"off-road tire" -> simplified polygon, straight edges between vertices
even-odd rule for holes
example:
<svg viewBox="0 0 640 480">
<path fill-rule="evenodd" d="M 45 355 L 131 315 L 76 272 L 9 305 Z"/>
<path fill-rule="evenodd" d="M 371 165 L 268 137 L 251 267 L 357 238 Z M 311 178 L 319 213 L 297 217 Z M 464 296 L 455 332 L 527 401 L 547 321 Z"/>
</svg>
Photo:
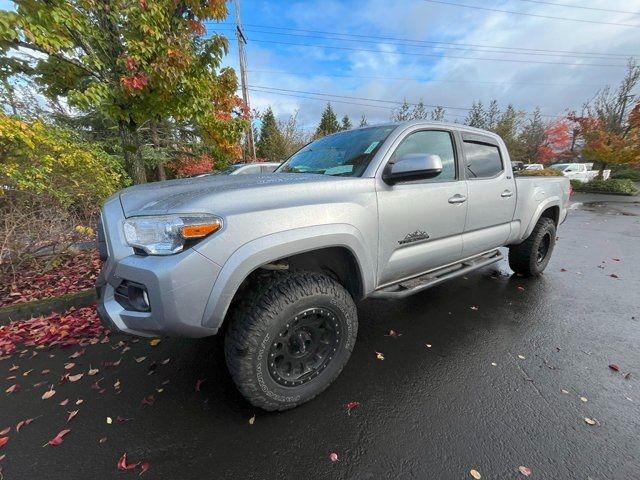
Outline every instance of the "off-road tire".
<svg viewBox="0 0 640 480">
<path fill-rule="evenodd" d="M 545 217 L 541 217 L 538 221 L 529 237 L 519 244 L 509 247 L 509 265 L 512 270 L 517 273 L 527 277 L 541 275 L 548 263 L 554 248 L 556 236 L 556 228 L 555 223 L 552 219 Z M 544 242 L 549 242 L 544 255 L 540 258 L 540 249 L 544 247 Z"/>
<path fill-rule="evenodd" d="M 354 301 L 344 287 L 330 277 L 317 273 L 302 271 L 276 273 L 260 280 L 260 284 L 248 290 L 246 297 L 235 307 L 225 338 L 225 356 L 229 371 L 239 391 L 253 405 L 269 411 L 281 411 L 295 407 L 312 399 L 328 387 L 339 374 L 351 355 L 357 335 L 357 312 Z M 342 333 L 327 364 L 322 371 L 302 385 L 284 386 L 275 380 L 269 369 L 270 351 L 282 329 L 300 312 L 316 308 L 331 312 Z"/>
</svg>

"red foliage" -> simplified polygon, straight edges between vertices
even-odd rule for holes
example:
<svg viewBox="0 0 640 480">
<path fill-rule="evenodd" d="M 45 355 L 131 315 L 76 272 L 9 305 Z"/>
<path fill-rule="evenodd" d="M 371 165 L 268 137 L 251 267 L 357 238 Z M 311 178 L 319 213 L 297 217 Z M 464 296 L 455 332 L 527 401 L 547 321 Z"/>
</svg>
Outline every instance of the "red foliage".
<svg viewBox="0 0 640 480">
<path fill-rule="evenodd" d="M 94 287 L 95 281 L 100 269 L 100 261 L 96 250 L 62 258 L 62 263 L 57 267 L 47 271 L 44 264 L 40 263 L 14 275 L 13 282 L 8 279 L 0 283 L 0 307 L 10 305 L 27 302 L 44 298 L 63 295 L 76 292 Z"/>
<path fill-rule="evenodd" d="M 199 35 L 204 35 L 202 34 L 206 33 L 206 28 L 202 21 L 191 19 L 189 20 L 188 21 L 189 27 L 192 32 Z"/>
<path fill-rule="evenodd" d="M 214 168 L 214 161 L 212 157 L 206 153 L 196 157 L 182 157 L 174 161 L 169 165 L 178 177 L 188 177 L 211 172 Z"/>
<path fill-rule="evenodd" d="M 538 150 L 537 159 L 538 163 L 547 164 L 553 160 L 568 156 L 570 145 L 570 130 L 571 126 L 568 120 L 563 118 L 549 124 L 545 129 L 545 142 Z"/>
<path fill-rule="evenodd" d="M 94 306 L 77 309 L 72 308 L 63 314 L 54 314 L 44 317 L 33 318 L 29 320 L 13 322 L 5 326 L 0 326 L 0 355 L 5 355 L 13 353 L 19 345 L 31 347 L 60 345 L 64 347 L 73 345 L 90 343 L 92 338 L 93 340 L 110 332 L 101 325 Z"/>
<path fill-rule="evenodd" d="M 127 92 L 132 93 L 143 90 L 148 83 L 148 77 L 143 73 L 136 73 L 135 75 L 129 76 L 121 76 L 120 80 L 123 87 Z"/>
<path fill-rule="evenodd" d="M 125 65 L 125 67 L 128 71 L 133 72 L 137 70 L 137 62 L 131 57 L 126 57 L 124 61 Z"/>
</svg>

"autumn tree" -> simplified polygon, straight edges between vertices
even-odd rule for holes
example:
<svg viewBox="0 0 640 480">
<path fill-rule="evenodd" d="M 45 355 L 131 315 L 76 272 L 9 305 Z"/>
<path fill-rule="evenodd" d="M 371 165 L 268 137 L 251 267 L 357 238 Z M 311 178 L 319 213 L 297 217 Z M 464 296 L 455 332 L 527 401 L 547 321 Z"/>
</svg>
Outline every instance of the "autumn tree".
<svg viewBox="0 0 640 480">
<path fill-rule="evenodd" d="M 41 57 L 33 66 L 33 74 L 42 85 L 46 94 L 65 98 L 71 106 L 85 112 L 95 111 L 117 125 L 126 165 L 135 183 L 146 182 L 145 166 L 141 151 L 140 127 L 151 121 L 156 122 L 170 115 L 178 121 L 189 119 L 196 122 L 206 141 L 216 142 L 222 151 L 235 152 L 239 137 L 245 125 L 246 109 L 235 97 L 237 82 L 232 68 L 218 68 L 228 47 L 225 37 L 214 34 L 208 37 L 204 21 L 221 20 L 228 14 L 224 0 L 191 1 L 187 0 L 128 1 L 120 0 L 72 0 L 61 2 L 35 0 L 17 3 L 16 12 L 0 11 L 0 48 L 7 53 L 2 60 L 6 61 L 12 49 L 20 48 Z"/>
<path fill-rule="evenodd" d="M 257 156 L 271 161 L 280 161 L 286 159 L 286 151 L 283 137 L 271 108 L 269 106 L 261 118 L 261 126 L 258 140 L 256 144 L 256 148 Z"/>
<path fill-rule="evenodd" d="M 340 124 L 329 102 L 327 105 L 321 116 L 320 122 L 316 130 L 314 137 L 319 138 L 340 131 Z"/>
<path fill-rule="evenodd" d="M 544 128 L 544 138 L 542 143 L 538 149 L 536 163 L 548 164 L 557 160 L 561 161 L 572 156 L 571 147 L 571 138 L 570 134 L 572 127 L 571 123 L 565 118 L 561 118 L 547 124 Z"/>
</svg>

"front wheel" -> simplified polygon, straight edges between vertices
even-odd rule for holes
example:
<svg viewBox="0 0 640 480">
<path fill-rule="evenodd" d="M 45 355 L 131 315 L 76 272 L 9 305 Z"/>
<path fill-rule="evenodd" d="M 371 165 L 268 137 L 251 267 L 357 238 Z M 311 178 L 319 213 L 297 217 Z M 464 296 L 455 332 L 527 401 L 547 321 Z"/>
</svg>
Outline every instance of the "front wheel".
<svg viewBox="0 0 640 480">
<path fill-rule="evenodd" d="M 509 247 L 509 266 L 515 272 L 524 276 L 537 276 L 542 274 L 549 261 L 555 245 L 556 233 L 556 228 L 555 223 L 552 219 L 545 217 L 540 218 L 531 234 L 520 244 Z"/>
<path fill-rule="evenodd" d="M 285 410 L 309 401 L 328 387 L 339 374 L 349 358 L 355 343 L 358 325 L 356 308 L 353 300 L 344 287 L 330 277 L 316 273 L 300 271 L 276 274 L 271 277 L 238 305 L 225 338 L 225 356 L 230 373 L 239 390 L 250 403 L 265 410 Z"/>
</svg>

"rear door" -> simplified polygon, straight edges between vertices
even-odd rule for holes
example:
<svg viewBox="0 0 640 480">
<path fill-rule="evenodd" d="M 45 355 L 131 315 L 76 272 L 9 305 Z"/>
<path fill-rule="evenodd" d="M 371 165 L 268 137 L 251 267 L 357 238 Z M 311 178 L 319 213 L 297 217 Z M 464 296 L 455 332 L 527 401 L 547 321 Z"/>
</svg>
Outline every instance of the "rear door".
<svg viewBox="0 0 640 480">
<path fill-rule="evenodd" d="M 460 160 L 454 132 L 446 129 L 433 129 L 414 127 L 396 141 L 378 173 L 376 182 L 378 199 L 379 233 L 378 285 L 384 285 L 422 273 L 433 268 L 454 262 L 462 255 L 462 234 L 465 223 L 467 186 L 459 168 Z M 405 155 L 415 153 L 440 155 L 443 163 L 443 171 L 434 178 L 387 185 L 381 178 L 382 171 L 387 164 Z"/>
<path fill-rule="evenodd" d="M 463 238 L 463 256 L 468 257 L 504 245 L 509 236 L 516 205 L 516 186 L 510 166 L 507 166 L 508 156 L 503 153 L 503 149 L 495 138 L 474 133 L 463 132 L 462 136 L 465 161 L 465 171 L 468 188 L 468 206 Z"/>
</svg>

